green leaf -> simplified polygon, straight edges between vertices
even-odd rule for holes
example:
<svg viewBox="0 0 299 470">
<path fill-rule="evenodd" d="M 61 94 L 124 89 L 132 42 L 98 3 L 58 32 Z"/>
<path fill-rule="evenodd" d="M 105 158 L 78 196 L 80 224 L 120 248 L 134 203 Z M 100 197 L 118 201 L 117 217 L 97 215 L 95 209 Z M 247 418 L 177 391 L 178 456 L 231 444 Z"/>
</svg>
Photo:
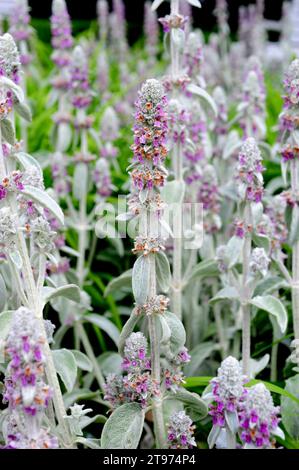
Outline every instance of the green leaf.
<svg viewBox="0 0 299 470">
<path fill-rule="evenodd" d="M 191 93 L 195 94 L 200 97 L 203 101 L 207 103 L 213 111 L 216 117 L 218 113 L 218 112 L 216 104 L 214 100 L 208 92 L 202 88 L 194 84 L 190 84 L 189 86 L 188 84 L 187 90 Z"/>
<path fill-rule="evenodd" d="M 171 277 L 170 266 L 168 259 L 164 252 L 159 252 L 155 254 L 156 268 L 156 275 L 157 281 L 160 291 L 164 293 L 168 292 L 170 285 L 171 281 Z"/>
<path fill-rule="evenodd" d="M 233 267 L 238 261 L 244 244 L 244 239 L 241 238 L 236 236 L 233 236 L 229 241 L 226 247 L 225 255 L 226 261 L 227 259 L 228 267 L 229 269 Z"/>
<path fill-rule="evenodd" d="M 204 387 L 208 386 L 213 377 L 209 377 L 201 376 L 199 377 L 188 377 L 185 379 L 185 383 L 183 386 L 186 388 L 191 388 Z"/>
<path fill-rule="evenodd" d="M 228 300 L 236 300 L 240 299 L 240 295 L 238 291 L 235 287 L 231 286 L 227 286 L 219 291 L 210 301 L 211 304 L 213 304 L 219 301 Z"/>
<path fill-rule="evenodd" d="M 184 346 L 186 341 L 186 333 L 183 325 L 176 315 L 170 312 L 165 312 L 163 315 L 166 322 L 171 332 L 170 341 L 170 348 L 173 354 L 178 354 Z"/>
<path fill-rule="evenodd" d="M 135 327 L 141 317 L 137 315 L 132 311 L 131 315 L 123 327 L 119 338 L 118 350 L 121 355 L 123 355 L 126 340 L 134 330 Z"/>
<path fill-rule="evenodd" d="M 5 341 L 10 330 L 10 329 L 12 318 L 13 311 L 9 310 L 10 311 L 4 311 L 1 313 L 0 314 L 0 345 L 1 347 L 1 343 Z"/>
<path fill-rule="evenodd" d="M 187 0 L 189 4 L 195 7 L 201 8 L 201 2 L 200 4 L 199 0 Z"/>
<path fill-rule="evenodd" d="M 14 109 L 19 115 L 20 116 L 28 122 L 31 122 L 32 120 L 32 114 L 30 109 L 28 105 L 24 102 L 19 102 L 14 104 Z"/>
<path fill-rule="evenodd" d="M 75 384 L 76 379 L 77 375 L 77 366 L 75 358 L 71 351 L 64 349 L 60 349 L 58 350 L 53 350 L 52 353 L 55 366 L 57 372 L 65 386 L 68 392 L 72 391 Z"/>
<path fill-rule="evenodd" d="M 271 242 L 269 238 L 267 236 L 259 234 L 260 235 L 254 234 L 253 235 L 253 241 L 257 247 L 265 248 L 264 249 L 268 254 L 270 249 L 271 245 Z"/>
<path fill-rule="evenodd" d="M 24 152 L 18 152 L 13 155 L 19 162 L 23 167 L 25 169 L 27 169 L 31 167 L 35 167 L 39 172 L 42 176 L 42 170 L 38 162 L 35 158 L 28 154 Z"/>
<path fill-rule="evenodd" d="M 192 271 L 186 282 L 188 283 L 192 280 L 196 278 L 204 278 L 215 277 L 219 275 L 219 272 L 217 262 L 213 259 L 210 259 L 202 261 L 195 266 Z"/>
<path fill-rule="evenodd" d="M 168 205 L 182 203 L 184 199 L 185 189 L 185 182 L 183 181 L 179 181 L 175 180 L 173 181 L 167 182 L 161 191 L 161 197 L 164 202 Z"/>
<path fill-rule="evenodd" d="M 5 307 L 6 302 L 7 298 L 7 291 L 5 283 L 1 274 L 0 275 L 0 311 L 2 311 Z"/>
<path fill-rule="evenodd" d="M 2 136 L 5 141 L 11 145 L 14 145 L 15 143 L 15 131 L 12 122 L 8 119 L 3 119 L 0 121 L 1 123 L 1 128 Z"/>
<path fill-rule="evenodd" d="M 299 440 L 299 374 L 298 374 L 286 380 L 285 390 L 290 393 L 298 399 L 298 403 L 288 397 L 284 396 L 281 397 L 281 410 L 282 422 L 286 430 L 290 436 L 294 439 Z"/>
<path fill-rule="evenodd" d="M 130 403 L 129 404 L 125 404 L 117 408 L 108 419 L 103 428 L 101 439 L 101 445 L 103 449 L 137 449 L 142 433 L 145 415 L 144 411 L 138 403 Z"/>
<path fill-rule="evenodd" d="M 64 286 L 56 288 L 49 287 L 45 287 L 43 288 L 43 292 L 44 302 L 46 303 L 55 298 L 60 297 L 64 297 L 75 302 L 79 303 L 80 301 L 80 290 L 78 286 L 74 284 L 69 284 Z"/>
<path fill-rule="evenodd" d="M 73 181 L 73 195 L 77 200 L 81 200 L 83 196 L 87 194 L 88 186 L 88 168 L 87 164 L 81 162 L 76 164 L 74 172 Z"/>
<path fill-rule="evenodd" d="M 254 296 L 257 296 L 269 294 L 273 292 L 277 291 L 282 288 L 288 288 L 289 286 L 287 282 L 282 278 L 278 276 L 272 276 L 265 279 L 262 279 L 257 285 L 254 291 Z"/>
<path fill-rule="evenodd" d="M 97 358 L 99 362 L 103 375 L 106 376 L 111 373 L 116 373 L 114 374 L 121 375 L 122 373 L 122 368 L 121 366 L 122 362 L 122 358 L 118 353 L 110 351 L 107 351 L 103 353 Z"/>
<path fill-rule="evenodd" d="M 61 209 L 54 199 L 51 198 L 47 192 L 31 186 L 25 186 L 23 190 L 22 189 L 22 194 L 33 200 L 49 210 L 58 220 L 62 226 L 64 223 L 64 215 Z"/>
<path fill-rule="evenodd" d="M 132 269 L 130 269 L 121 274 L 120 276 L 111 280 L 108 284 L 104 292 L 104 296 L 106 297 L 113 293 L 118 291 L 123 288 L 132 288 Z"/>
<path fill-rule="evenodd" d="M 209 357 L 212 352 L 215 348 L 215 344 L 211 342 L 204 342 L 200 344 L 199 344 L 193 349 L 190 352 L 191 359 L 190 362 L 185 365 L 184 370 L 185 375 L 190 376 L 192 376 L 198 369 L 205 360 L 205 359 Z"/>
<path fill-rule="evenodd" d="M 265 311 L 270 314 L 273 315 L 276 320 L 280 330 L 282 334 L 285 333 L 287 327 L 288 317 L 287 312 L 284 306 L 280 300 L 273 296 L 269 295 L 263 296 L 257 296 L 253 298 L 250 302 L 251 304 L 260 309 Z"/>
<path fill-rule="evenodd" d="M 160 340 L 159 340 L 161 344 L 167 344 L 171 337 L 171 330 L 165 318 L 164 319 L 164 315 L 157 315 L 156 318 L 157 322 L 158 321 L 160 328 Z"/>
<path fill-rule="evenodd" d="M 105 317 L 95 314 L 89 314 L 84 316 L 84 320 L 96 325 L 102 330 L 113 340 L 116 345 L 117 346 L 119 342 L 120 334 L 118 329 L 110 320 Z"/>
<path fill-rule="evenodd" d="M 150 260 L 149 256 L 145 256 L 141 255 L 143 256 L 138 257 L 134 264 L 133 268 L 132 277 L 132 285 L 133 293 L 135 300 L 138 305 L 144 305 L 147 299 L 149 291 L 150 273 Z"/>
<path fill-rule="evenodd" d="M 80 368 L 80 369 L 88 372 L 92 372 L 93 368 L 92 362 L 90 360 L 85 354 L 80 351 L 74 350 L 70 350 L 74 357 L 78 368 Z"/>
<path fill-rule="evenodd" d="M 179 388 L 173 395 L 173 397 L 180 401 L 185 405 L 186 409 L 191 416 L 193 420 L 201 419 L 207 416 L 208 410 L 206 403 L 202 400 L 198 394 L 189 391 L 183 388 Z"/>
</svg>

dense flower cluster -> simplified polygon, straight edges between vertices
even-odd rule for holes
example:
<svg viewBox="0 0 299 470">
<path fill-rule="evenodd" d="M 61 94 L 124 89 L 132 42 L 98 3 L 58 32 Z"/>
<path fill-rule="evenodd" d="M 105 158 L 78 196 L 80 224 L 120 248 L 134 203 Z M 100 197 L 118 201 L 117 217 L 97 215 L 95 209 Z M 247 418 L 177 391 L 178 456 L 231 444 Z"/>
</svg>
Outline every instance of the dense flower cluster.
<svg viewBox="0 0 299 470">
<path fill-rule="evenodd" d="M 266 388 L 264 384 L 260 383 L 250 388 L 243 402 L 239 416 L 241 431 L 240 437 L 244 444 L 252 444 L 252 445 L 259 448 L 271 448 L 275 447 L 275 442 L 274 435 L 279 433 L 278 427 L 279 419 L 278 420 L 279 407 L 275 407 L 270 393 Z"/>
<path fill-rule="evenodd" d="M 43 352 L 43 346 L 45 339 L 41 331 L 39 320 L 35 319 L 32 311 L 22 307 L 14 312 L 11 328 L 6 345 L 6 352 L 10 359 L 6 374 L 3 401 L 9 405 L 10 416 L 6 431 L 6 443 L 9 448 L 54 448 L 59 447 L 56 438 L 52 437 L 43 426 L 43 416 L 51 398 L 51 391 L 49 387 L 44 381 L 44 368 L 45 360 Z"/>
<path fill-rule="evenodd" d="M 248 137 L 242 146 L 239 155 L 239 160 L 237 168 L 238 174 L 237 178 L 238 180 L 238 188 L 240 196 L 243 199 L 254 202 L 261 202 L 264 190 L 263 187 L 263 179 L 262 172 L 264 171 L 261 154 L 254 138 Z"/>
<path fill-rule="evenodd" d="M 8 33 L 7 33 L 0 37 L 0 76 L 4 76 L 10 79 L 16 83 L 20 82 L 19 81 L 20 67 L 20 60 L 19 53 L 16 46 L 15 42 L 12 36 Z"/>
<path fill-rule="evenodd" d="M 188 449 L 196 446 L 196 442 L 194 438 L 194 431 L 195 427 L 192 423 L 192 421 L 188 415 L 183 411 L 179 411 L 170 417 L 167 429 L 167 433 L 168 445 L 170 449 Z"/>
<path fill-rule="evenodd" d="M 175 393 L 179 387 L 185 382 L 185 378 L 183 373 L 181 369 L 184 364 L 190 362 L 191 358 L 186 347 L 183 347 L 179 353 L 175 356 L 171 355 L 171 356 L 167 358 L 167 366 L 163 367 L 162 373 L 163 381 L 164 386 L 166 390 L 169 390 Z"/>
<path fill-rule="evenodd" d="M 132 251 L 135 254 L 141 254 L 146 256 L 150 254 L 151 253 L 156 253 L 162 250 L 164 250 L 164 247 L 160 238 L 153 238 L 155 237 L 150 238 L 141 235 L 136 237 Z"/>
<path fill-rule="evenodd" d="M 255 276 L 258 274 L 263 275 L 261 276 L 266 276 L 267 273 L 270 260 L 265 251 L 264 248 L 257 248 L 259 247 L 252 249 L 250 260 L 250 270 L 252 275 Z"/>
<path fill-rule="evenodd" d="M 90 105 L 91 101 L 91 94 L 90 87 L 88 79 L 88 65 L 86 56 L 83 50 L 79 45 L 74 50 L 72 56 L 72 60 L 70 66 L 70 76 L 72 92 L 72 103 L 75 108 L 81 109 L 85 109 Z"/>
<path fill-rule="evenodd" d="M 221 219 L 219 215 L 220 211 L 220 198 L 218 186 L 217 181 L 217 177 L 216 173 L 214 169 L 211 165 L 206 165 L 203 170 L 202 174 L 198 182 L 198 188 L 197 199 L 203 206 L 203 219 L 204 229 L 206 233 L 213 233 L 219 230 L 221 226 Z"/>
<path fill-rule="evenodd" d="M 21 53 L 20 58 L 21 64 L 24 66 L 30 63 L 32 59 L 32 57 L 28 50 L 28 46 L 27 43 L 30 38 L 32 31 L 30 24 L 30 19 L 28 1 L 26 0 L 17 0 L 14 4 L 9 20 L 10 27 L 9 31 L 17 43 L 21 43 L 22 42 L 26 44 L 26 48 L 20 46 Z"/>
<path fill-rule="evenodd" d="M 242 369 L 239 362 L 233 357 L 229 355 L 221 364 L 216 378 L 212 379 L 211 383 L 212 385 L 212 394 L 213 400 L 210 406 L 209 414 L 212 416 L 213 424 L 221 427 L 225 426 L 225 413 L 237 413 L 240 402 L 244 399 L 246 392 L 244 385 L 246 378 L 242 373 Z"/>
<path fill-rule="evenodd" d="M 188 20 L 188 18 L 180 14 L 175 14 L 171 15 L 167 15 L 163 18 L 160 18 L 159 21 L 162 24 L 164 33 L 167 33 L 171 31 L 171 29 L 179 29 L 184 30 L 184 28 Z"/>
<path fill-rule="evenodd" d="M 151 2 L 147 1 L 146 0 L 144 8 L 144 31 L 146 39 L 146 48 L 149 58 L 151 59 L 155 58 L 157 51 L 159 36 L 157 17 L 156 12 L 152 11 Z"/>
<path fill-rule="evenodd" d="M 134 153 L 133 168 L 131 174 L 134 186 L 140 190 L 146 188 L 150 189 L 163 186 L 167 174 L 166 170 L 162 165 L 166 157 L 167 151 L 165 144 L 166 140 L 167 127 L 167 115 L 166 111 L 167 99 L 163 87 L 157 80 L 152 79 L 146 81 L 142 87 L 136 106 L 134 133 L 134 142 L 132 149 Z"/>
<path fill-rule="evenodd" d="M 109 401 L 113 407 L 119 406 L 120 404 L 128 402 L 139 402 L 143 407 L 147 406 L 151 397 L 158 393 L 157 384 L 151 379 L 151 367 L 150 360 L 147 356 L 147 340 L 141 332 L 137 332 L 130 335 L 126 341 L 124 352 L 124 357 L 122 365 L 123 369 L 128 374 L 121 376 L 111 373 L 107 378 L 105 388 L 105 399 Z"/>
<path fill-rule="evenodd" d="M 69 15 L 66 7 L 65 0 L 54 0 L 52 7 L 51 26 L 52 40 L 52 44 L 54 51 L 52 55 L 52 59 L 58 67 L 62 67 L 68 65 L 70 62 L 70 50 L 73 45 L 73 41 L 71 33 L 71 24 Z"/>
<path fill-rule="evenodd" d="M 286 162 L 299 158 L 299 151 L 298 142 L 294 139 L 292 139 L 292 132 L 299 128 L 299 59 L 295 59 L 291 64 L 285 76 L 284 83 L 285 94 L 284 99 L 284 109 L 280 118 L 280 126 L 282 134 L 282 140 L 283 146 L 281 150 L 282 160 Z"/>
<path fill-rule="evenodd" d="M 200 74 L 203 61 L 203 48 L 202 39 L 201 35 L 195 32 L 191 32 L 188 36 L 186 43 L 184 57 L 184 64 L 186 68 L 186 72 L 189 77 L 198 77 Z"/>
<path fill-rule="evenodd" d="M 113 188 L 111 181 L 111 178 L 109 166 L 107 162 L 104 158 L 101 158 L 96 161 L 95 168 L 93 174 L 93 178 L 96 186 L 97 192 L 100 198 L 106 198 L 111 195 Z"/>
</svg>

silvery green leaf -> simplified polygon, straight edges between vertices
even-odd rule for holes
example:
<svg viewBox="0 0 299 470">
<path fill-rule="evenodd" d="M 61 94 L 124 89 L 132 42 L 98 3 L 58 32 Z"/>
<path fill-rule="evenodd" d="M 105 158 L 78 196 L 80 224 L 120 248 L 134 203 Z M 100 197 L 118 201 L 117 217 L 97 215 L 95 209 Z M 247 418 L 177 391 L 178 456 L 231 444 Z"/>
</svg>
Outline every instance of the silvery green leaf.
<svg viewBox="0 0 299 470">
<path fill-rule="evenodd" d="M 65 386 L 68 392 L 71 392 L 75 384 L 76 379 L 77 375 L 77 366 L 75 358 L 73 354 L 69 350 L 65 349 L 59 349 L 57 350 L 53 350 L 52 353 L 55 366 L 57 372 Z"/>
<path fill-rule="evenodd" d="M 175 180 L 173 181 L 167 182 L 161 191 L 161 197 L 164 202 L 169 205 L 174 204 L 178 204 L 183 202 L 185 191 L 185 186 L 186 186 L 184 181 L 179 181 Z"/>
<path fill-rule="evenodd" d="M 2 311 L 4 312 L 0 313 L 0 347 L 1 347 L 4 341 L 5 341 L 10 330 L 10 326 L 11 324 L 13 311 Z"/>
<path fill-rule="evenodd" d="M 57 134 L 57 140 L 58 138 L 57 145 L 57 149 L 61 152 L 65 152 L 69 147 L 71 143 L 72 139 L 72 131 L 71 126 L 67 123 L 62 123 L 58 125 Z"/>
<path fill-rule="evenodd" d="M 138 403 L 128 403 L 116 408 L 105 424 L 102 432 L 101 443 L 103 449 L 137 449 L 142 433 L 145 415 L 144 411 Z"/>
<path fill-rule="evenodd" d="M 144 305 L 147 299 L 149 291 L 150 271 L 150 261 L 149 256 L 142 255 L 138 257 L 134 264 L 132 274 L 132 285 L 133 293 L 135 300 L 138 305 Z"/>
<path fill-rule="evenodd" d="M 14 145 L 15 143 L 15 131 L 12 122 L 8 119 L 3 119 L 0 121 L 1 123 L 1 129 L 2 135 L 4 140 L 11 145 Z"/>
<path fill-rule="evenodd" d="M 221 430 L 222 429 L 218 426 L 213 425 L 211 430 L 208 436 L 207 440 L 209 448 L 210 449 L 212 449 L 214 447 Z"/>
<path fill-rule="evenodd" d="M 98 359 L 103 375 L 106 376 L 111 373 L 114 373 L 118 375 L 121 375 L 123 370 L 121 365 L 122 363 L 122 358 L 119 353 L 108 351 L 106 351 L 99 356 Z"/>
<path fill-rule="evenodd" d="M 80 390 L 76 389 L 63 395 L 63 398 L 66 410 L 76 402 L 78 402 L 82 400 L 91 400 L 95 398 L 99 398 L 99 392 L 90 391 L 90 389 L 84 388 Z"/>
<path fill-rule="evenodd" d="M 185 39 L 185 34 L 183 30 L 179 28 L 172 28 L 170 34 L 171 34 L 171 38 L 176 47 L 180 50 L 184 47 Z"/>
<path fill-rule="evenodd" d="M 9 253 L 9 256 L 11 260 L 17 268 L 19 271 L 22 267 L 23 263 L 22 258 L 19 252 L 20 251 L 14 251 Z"/>
<path fill-rule="evenodd" d="M 223 159 L 225 160 L 229 158 L 231 156 L 239 149 L 242 144 L 242 142 L 240 139 L 237 131 L 234 130 L 229 133 L 225 142 L 224 148 L 223 151 Z"/>
<path fill-rule="evenodd" d="M 256 377 L 260 372 L 266 368 L 268 364 L 270 359 L 270 355 L 269 354 L 265 354 L 263 357 L 258 360 L 256 360 L 252 358 L 250 358 L 249 370 L 250 370 L 249 376 L 252 378 Z M 242 359 L 240 362 L 242 366 Z"/>
<path fill-rule="evenodd" d="M 134 311 L 131 314 L 131 315 L 123 327 L 119 338 L 118 350 L 121 355 L 123 355 L 126 340 L 134 330 L 134 328 L 138 322 L 140 318 L 140 316 L 136 315 Z"/>
<path fill-rule="evenodd" d="M 7 291 L 5 283 L 1 274 L 0 275 L 0 310 L 1 312 L 4 308 L 6 303 L 7 297 Z"/>
<path fill-rule="evenodd" d="M 74 350 L 70 350 L 74 357 L 78 368 L 85 371 L 90 372 L 93 370 L 93 366 L 91 361 L 90 360 L 85 354 L 80 351 Z"/>
<path fill-rule="evenodd" d="M 161 251 L 155 254 L 156 270 L 156 275 L 157 281 L 160 291 L 164 293 L 168 292 L 170 285 L 171 281 L 171 277 L 170 266 L 168 259 L 164 252 Z"/>
<path fill-rule="evenodd" d="M 228 426 L 228 427 L 232 433 L 232 434 L 236 434 L 238 430 L 239 424 L 238 416 L 236 411 L 232 412 L 225 411 L 224 414 L 225 416 L 225 420 Z"/>
<path fill-rule="evenodd" d="M 185 344 L 186 340 L 186 333 L 182 322 L 178 319 L 176 315 L 170 312 L 165 312 L 163 315 L 166 322 L 171 332 L 170 343 L 170 348 L 173 354 L 177 354 L 181 351 Z"/>
<path fill-rule="evenodd" d="M 288 283 L 282 278 L 278 276 L 272 276 L 265 279 L 262 279 L 257 285 L 254 291 L 254 296 L 258 296 L 263 295 L 270 294 L 282 288 L 286 288 L 289 287 Z"/>
<path fill-rule="evenodd" d="M 288 317 L 287 312 L 284 306 L 281 301 L 277 298 L 271 295 L 266 295 L 264 296 L 257 296 L 253 298 L 250 302 L 251 304 L 260 309 L 265 311 L 274 316 L 276 320 L 280 330 L 283 335 L 286 330 L 288 321 Z"/>
<path fill-rule="evenodd" d="M 139 195 L 139 199 L 142 205 L 143 204 L 144 204 L 148 197 L 148 189 L 142 189 L 144 190 L 140 191 Z"/>
<path fill-rule="evenodd" d="M 35 158 L 28 154 L 24 152 L 18 152 L 14 154 L 14 157 L 18 160 L 25 170 L 26 170 L 31 167 L 35 167 L 39 172 L 42 176 L 42 170 L 39 163 L 38 162 Z"/>
<path fill-rule="evenodd" d="M 14 109 L 19 115 L 20 116 L 27 121 L 30 122 L 32 121 L 32 114 L 30 109 L 28 105 L 24 102 L 19 102 L 14 104 Z"/>
<path fill-rule="evenodd" d="M 253 233 L 252 237 L 255 244 L 258 247 L 265 248 L 263 249 L 267 252 L 265 253 L 269 253 L 270 247 L 271 247 L 271 243 L 270 239 L 266 235 Z"/>
<path fill-rule="evenodd" d="M 154 0 L 151 7 L 152 11 L 156 10 L 163 2 L 165 0 Z"/>
<path fill-rule="evenodd" d="M 299 440 L 299 404 L 293 400 L 286 396 L 281 395 L 281 410 L 282 422 L 286 430 L 290 436 L 294 439 Z M 298 374 L 286 380 L 285 390 L 297 397 L 299 400 L 299 374 Z"/>
<path fill-rule="evenodd" d="M 282 159 L 281 160 L 281 172 L 284 184 L 284 186 L 287 186 L 288 180 L 288 176 L 287 178 L 288 172 L 289 164 Z"/>
<path fill-rule="evenodd" d="M 63 226 L 64 223 L 64 215 L 61 209 L 54 199 L 51 198 L 47 192 L 31 186 L 25 186 L 23 190 L 22 189 L 22 194 L 33 200 L 49 210 L 58 220 Z"/>
<path fill-rule="evenodd" d="M 213 304 L 220 301 L 227 300 L 235 300 L 240 299 L 240 294 L 236 288 L 232 286 L 227 286 L 219 291 L 210 301 L 211 304 Z"/>
<path fill-rule="evenodd" d="M 116 345 L 117 346 L 119 342 L 120 334 L 118 328 L 109 320 L 106 317 L 95 314 L 89 314 L 84 316 L 84 320 L 96 325 L 102 330 L 113 340 Z"/>
<path fill-rule="evenodd" d="M 83 196 L 87 194 L 88 184 L 88 168 L 87 164 L 83 163 L 78 163 L 75 167 L 73 179 L 73 195 L 77 200 L 81 200 Z"/>
<path fill-rule="evenodd" d="M 201 8 L 201 2 L 200 4 L 199 0 L 187 0 L 189 4 L 195 7 Z"/>
<path fill-rule="evenodd" d="M 254 122 L 256 126 L 259 130 L 262 136 L 264 136 L 266 132 L 266 126 L 264 121 L 261 117 L 256 114 L 254 115 L 253 116 L 253 122 Z"/>
<path fill-rule="evenodd" d="M 218 113 L 217 107 L 215 102 L 211 96 L 207 91 L 202 88 L 197 86 L 198 85 L 191 84 L 189 86 L 188 84 L 187 90 L 191 93 L 195 94 L 205 101 L 210 107 L 213 111 L 215 115 L 216 117 Z"/>
<path fill-rule="evenodd" d="M 116 278 L 112 279 L 108 284 L 105 290 L 104 295 L 106 297 L 111 294 L 118 291 L 124 287 L 127 288 L 131 288 L 132 286 L 132 269 L 126 271 Z"/>
<path fill-rule="evenodd" d="M 80 290 L 78 286 L 73 284 L 69 284 L 64 286 L 56 288 L 49 287 L 45 287 L 43 288 L 43 292 L 44 302 L 46 303 L 53 299 L 54 298 L 59 297 L 61 296 L 69 299 L 75 302 L 80 302 Z"/>
<path fill-rule="evenodd" d="M 238 261 L 244 245 L 244 239 L 241 238 L 233 235 L 226 246 L 225 257 L 227 261 L 229 269 L 233 267 Z"/>
<path fill-rule="evenodd" d="M 205 342 L 198 344 L 195 348 L 190 351 L 191 361 L 184 365 L 184 374 L 187 376 L 194 376 L 201 365 L 211 354 L 214 350 L 215 350 L 216 346 L 214 343 L 210 342 Z"/>
<path fill-rule="evenodd" d="M 22 88 L 15 83 L 10 79 L 8 77 L 2 76 L 0 78 L 0 84 L 3 85 L 4 85 L 12 91 L 17 101 L 21 102 L 24 101 L 24 94 Z"/>
<path fill-rule="evenodd" d="M 194 420 L 198 420 L 203 418 L 208 414 L 208 409 L 206 404 L 197 393 L 193 393 L 183 388 L 179 388 L 173 395 L 176 399 L 181 401 L 186 408 L 186 412 L 191 415 L 189 416 Z"/>
<path fill-rule="evenodd" d="M 217 262 L 213 259 L 209 259 L 200 262 L 194 267 L 187 281 L 188 282 L 196 278 L 202 278 L 215 277 L 219 275 L 219 271 L 218 269 Z"/>
<path fill-rule="evenodd" d="M 73 256 L 77 258 L 80 256 L 79 252 L 68 246 L 64 246 L 60 248 L 60 252 L 61 251 L 71 256 Z"/>
<path fill-rule="evenodd" d="M 295 144 L 295 145 L 299 146 L 299 131 L 297 130 L 293 130 L 292 133 L 292 138 Z"/>
<path fill-rule="evenodd" d="M 253 203 L 252 205 L 251 203 L 252 210 L 252 214 L 254 222 L 254 226 L 258 226 L 256 225 L 260 222 L 263 215 L 264 208 L 262 203 Z"/>
<path fill-rule="evenodd" d="M 277 426 L 272 432 L 273 435 L 278 437 L 283 440 L 285 440 L 285 434 L 283 430 L 279 427 Z"/>
<path fill-rule="evenodd" d="M 171 337 L 171 330 L 167 322 L 164 317 L 164 315 L 158 315 L 157 318 L 161 328 L 160 337 L 160 343 L 164 345 L 168 343 Z"/>
<path fill-rule="evenodd" d="M 100 439 L 88 438 L 87 438 L 79 436 L 76 438 L 76 442 L 85 446 L 91 449 L 101 449 L 101 443 Z"/>
</svg>

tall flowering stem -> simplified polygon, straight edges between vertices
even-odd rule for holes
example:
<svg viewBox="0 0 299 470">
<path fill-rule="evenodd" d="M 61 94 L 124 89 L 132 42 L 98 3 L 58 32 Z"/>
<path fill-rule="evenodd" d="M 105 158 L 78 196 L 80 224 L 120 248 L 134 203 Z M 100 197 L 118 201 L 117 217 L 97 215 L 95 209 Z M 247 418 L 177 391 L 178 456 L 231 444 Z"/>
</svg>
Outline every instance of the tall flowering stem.
<svg viewBox="0 0 299 470">
<path fill-rule="evenodd" d="M 242 258 L 242 299 L 241 299 L 243 318 L 242 333 L 242 350 L 243 370 L 244 374 L 249 376 L 250 370 L 250 329 L 251 317 L 250 298 L 251 294 L 249 282 L 250 282 L 250 265 L 252 245 L 253 216 L 252 211 L 252 205 L 261 202 L 263 194 L 263 179 L 262 174 L 263 170 L 261 154 L 253 137 L 246 139 L 239 154 L 239 160 L 237 168 L 237 173 L 239 195 L 244 203 L 244 207 L 243 216 L 245 231 L 240 234 L 244 239 Z"/>
<path fill-rule="evenodd" d="M 11 36 L 7 34 L 0 38 L 1 61 L 0 96 L 6 98 L 1 108 L 4 112 L 1 116 L 0 147 L 0 177 L 2 181 L 1 188 L 1 198 L 6 204 L 7 213 L 2 213 L 6 222 L 1 226 L 2 244 L 8 263 L 14 265 L 14 260 L 10 254 L 14 251 L 19 260 L 18 269 L 12 268 L 15 277 L 19 297 L 25 307 L 29 308 L 40 324 L 41 332 L 44 339 L 44 350 L 47 378 L 53 393 L 53 400 L 57 418 L 63 438 L 63 445 L 67 447 L 72 446 L 72 438 L 64 417 L 66 413 L 64 404 L 44 324 L 42 320 L 44 303 L 42 292 L 45 276 L 45 260 L 52 247 L 52 234 L 42 206 L 31 197 L 32 191 L 43 194 L 44 190 L 42 172 L 35 167 L 31 166 L 24 171 L 18 170 L 10 171 L 11 160 L 16 159 L 17 149 L 14 136 L 15 132 L 12 121 L 7 118 L 13 110 L 15 102 L 22 102 L 23 97 L 20 89 L 11 79 L 18 75 L 19 61 L 16 46 Z M 39 254 L 39 261 L 38 266 L 33 267 L 31 258 L 30 245 L 27 241 L 27 237 L 31 238 Z M 55 213 L 63 222 L 63 215 L 60 209 L 53 200 L 52 203 L 56 208 Z M 10 132 L 3 135 L 2 130 L 3 123 L 10 128 Z M 5 156 L 4 149 L 8 149 Z"/>
<path fill-rule="evenodd" d="M 285 92 L 284 101 L 284 109 L 281 115 L 280 121 L 280 125 L 282 133 L 281 140 L 282 145 L 281 152 L 283 162 L 282 165 L 289 167 L 291 175 L 291 197 L 287 198 L 287 202 L 292 207 L 293 218 L 296 218 L 298 210 L 299 174 L 299 151 L 298 147 L 299 109 L 299 60 L 295 59 L 291 64 L 285 76 L 284 85 Z M 294 341 L 293 343 L 295 348 L 294 361 L 299 367 L 299 240 L 294 240 L 292 248 L 292 309 L 294 328 Z"/>
<path fill-rule="evenodd" d="M 167 114 L 166 110 L 167 100 L 163 87 L 157 80 L 147 80 L 142 87 L 136 106 L 134 133 L 134 142 L 133 146 L 134 156 L 131 173 L 132 183 L 141 204 L 139 211 L 140 219 L 139 234 L 135 241 L 134 253 L 139 254 L 138 265 L 143 264 L 142 276 L 146 275 L 145 284 L 145 293 L 137 293 L 135 288 L 135 302 L 140 305 L 144 304 L 151 305 L 157 297 L 156 258 L 157 254 L 163 249 L 159 232 L 159 222 L 161 202 L 159 191 L 166 181 L 167 172 L 163 165 L 167 153 L 165 145 L 167 130 Z M 157 392 L 153 399 L 153 413 L 156 439 L 158 448 L 165 448 L 165 430 L 162 407 L 160 356 L 160 344 L 158 334 L 157 314 L 153 313 L 148 314 L 148 324 L 151 352 L 151 369 L 152 379 L 157 387 Z M 137 268 L 135 263 L 133 271 L 133 291 L 134 289 L 134 272 Z"/>
</svg>

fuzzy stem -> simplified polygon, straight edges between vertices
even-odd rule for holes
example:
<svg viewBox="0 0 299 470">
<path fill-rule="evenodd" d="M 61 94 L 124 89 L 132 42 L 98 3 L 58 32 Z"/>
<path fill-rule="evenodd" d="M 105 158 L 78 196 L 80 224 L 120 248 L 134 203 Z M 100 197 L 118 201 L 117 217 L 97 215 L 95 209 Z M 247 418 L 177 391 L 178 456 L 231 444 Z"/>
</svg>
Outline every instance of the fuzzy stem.
<svg viewBox="0 0 299 470">
<path fill-rule="evenodd" d="M 243 250 L 243 258 L 242 291 L 242 313 L 243 317 L 242 332 L 242 351 L 243 373 L 248 376 L 250 372 L 250 344 L 251 340 L 250 335 L 251 311 L 249 302 L 250 300 L 250 293 L 248 287 L 249 269 L 251 250 L 252 241 L 252 237 L 251 232 L 247 230 L 244 243 Z M 252 214 L 251 207 L 250 203 L 246 202 L 244 213 L 244 217 L 245 227 L 252 226 Z"/>
<path fill-rule="evenodd" d="M 227 352 L 227 346 L 224 331 L 225 333 L 225 327 L 224 329 L 221 313 L 221 309 L 219 303 L 216 302 L 216 303 L 213 308 L 214 315 L 216 324 L 217 334 L 220 346 L 222 360 L 226 358 Z M 213 297 L 217 294 L 218 290 L 218 281 L 214 279 L 212 289 Z"/>
<path fill-rule="evenodd" d="M 277 380 L 277 364 L 278 352 L 278 348 L 279 344 L 277 343 L 276 343 L 272 345 L 271 356 L 271 364 L 270 381 L 272 382 L 276 382 Z M 277 340 L 276 339 L 274 334 L 273 337 L 273 341 Z"/>
<path fill-rule="evenodd" d="M 299 240 L 296 240 L 293 246 L 292 257 L 292 308 L 293 320 L 294 336 L 295 340 L 299 340 Z M 291 187 L 294 194 L 298 194 L 299 186 L 298 175 L 299 169 L 298 160 L 296 159 L 291 161 Z M 299 366 L 299 362 L 297 365 Z M 298 348 L 298 346 L 295 347 Z"/>
</svg>

